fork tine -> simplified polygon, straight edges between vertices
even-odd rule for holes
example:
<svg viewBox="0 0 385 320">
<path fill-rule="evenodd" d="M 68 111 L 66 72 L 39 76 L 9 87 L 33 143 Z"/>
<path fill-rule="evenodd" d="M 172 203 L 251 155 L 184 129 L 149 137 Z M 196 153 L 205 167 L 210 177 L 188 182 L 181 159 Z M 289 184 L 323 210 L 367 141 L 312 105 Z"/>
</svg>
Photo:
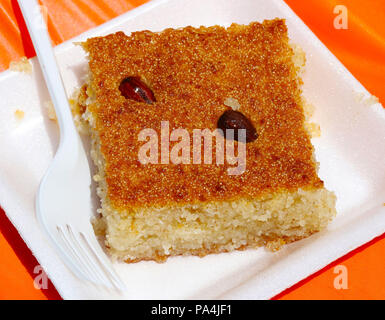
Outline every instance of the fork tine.
<svg viewBox="0 0 385 320">
<path fill-rule="evenodd" d="M 85 243 L 93 254 L 99 266 L 108 276 L 110 280 L 118 290 L 122 291 L 126 290 L 126 286 L 120 279 L 117 275 L 112 266 L 110 260 L 106 256 L 96 239 L 92 237 L 87 237 L 84 233 L 80 232 L 80 236 L 81 235 Z"/>
<path fill-rule="evenodd" d="M 71 227 L 67 225 L 68 230 L 70 231 L 72 236 L 81 256 L 86 260 L 89 268 L 94 275 L 98 277 L 100 283 L 105 285 L 109 284 L 109 286 L 114 287 L 114 285 L 106 274 L 103 269 L 101 269 L 98 262 L 92 252 L 91 252 L 89 247 L 87 247 L 82 236 L 80 232 L 74 232 Z"/>
<path fill-rule="evenodd" d="M 71 248 L 65 239 L 62 231 L 61 228 L 57 227 L 57 232 L 58 236 L 55 238 L 54 243 L 58 248 L 60 250 L 58 254 L 64 255 L 67 260 L 72 262 L 72 266 L 71 270 L 81 279 L 91 280 L 87 277 L 89 276 L 85 274 L 83 269 L 79 268 L 76 264 L 79 265 L 81 264 L 79 260 L 76 256 Z"/>
<path fill-rule="evenodd" d="M 63 228 L 59 227 L 57 227 L 57 229 L 61 239 L 61 241 L 64 245 L 64 253 L 71 256 L 73 260 L 77 262 L 78 266 L 76 269 L 81 273 L 83 278 L 87 279 L 89 281 L 98 283 L 98 282 L 94 277 L 92 273 L 87 266 L 82 258 L 76 251 L 74 248 L 74 241 L 70 240 L 70 239 L 67 233 Z"/>
<path fill-rule="evenodd" d="M 105 277 L 99 268 L 95 268 L 95 264 L 96 263 L 92 262 L 92 259 L 89 255 L 88 251 L 81 244 L 81 239 L 78 237 L 76 232 L 74 232 L 70 225 L 67 224 L 66 227 L 69 234 L 72 239 L 73 247 L 76 247 L 78 254 L 81 258 L 83 261 L 84 265 L 86 265 L 88 271 L 92 276 L 94 280 L 95 283 L 100 284 L 106 284 L 106 282 L 109 279 Z"/>
</svg>

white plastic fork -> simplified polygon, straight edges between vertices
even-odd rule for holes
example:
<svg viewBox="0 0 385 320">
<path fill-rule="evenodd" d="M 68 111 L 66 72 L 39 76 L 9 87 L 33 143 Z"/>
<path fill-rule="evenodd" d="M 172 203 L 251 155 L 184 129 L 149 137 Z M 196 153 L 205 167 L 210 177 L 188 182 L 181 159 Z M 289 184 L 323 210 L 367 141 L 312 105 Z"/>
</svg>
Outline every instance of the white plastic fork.
<svg viewBox="0 0 385 320">
<path fill-rule="evenodd" d="M 60 130 L 60 144 L 53 162 L 41 182 L 36 201 L 37 218 L 63 260 L 66 264 L 80 279 L 87 280 L 100 285 L 121 290 L 126 288 L 115 272 L 110 261 L 100 246 L 94 234 L 90 220 L 93 212 L 91 196 L 91 178 L 89 165 L 86 154 L 74 124 L 68 101 L 53 51 L 46 24 L 40 11 L 40 6 L 36 0 L 17 0 L 22 12 L 28 28 L 51 97 L 54 105 Z"/>
</svg>

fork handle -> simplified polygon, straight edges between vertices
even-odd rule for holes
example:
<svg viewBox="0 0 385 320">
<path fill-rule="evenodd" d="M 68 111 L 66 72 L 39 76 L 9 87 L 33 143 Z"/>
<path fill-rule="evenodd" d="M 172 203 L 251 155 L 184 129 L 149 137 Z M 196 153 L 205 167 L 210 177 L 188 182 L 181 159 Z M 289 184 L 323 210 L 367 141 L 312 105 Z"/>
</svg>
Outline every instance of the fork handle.
<svg viewBox="0 0 385 320">
<path fill-rule="evenodd" d="M 69 138 L 70 135 L 72 138 L 76 135 L 76 131 L 66 93 L 53 50 L 48 32 L 46 23 L 41 12 L 41 7 L 36 0 L 17 0 L 20 7 L 30 34 L 46 83 L 49 92 L 56 112 L 61 134 L 61 144 L 64 137 Z M 73 141 L 77 139 L 75 139 L 69 139 Z"/>
</svg>

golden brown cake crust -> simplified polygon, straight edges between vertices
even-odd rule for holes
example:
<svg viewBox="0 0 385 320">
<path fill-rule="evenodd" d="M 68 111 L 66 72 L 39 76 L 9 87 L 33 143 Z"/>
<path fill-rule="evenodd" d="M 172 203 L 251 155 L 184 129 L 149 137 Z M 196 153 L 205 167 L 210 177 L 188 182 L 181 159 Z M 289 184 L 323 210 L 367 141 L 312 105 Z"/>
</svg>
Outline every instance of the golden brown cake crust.
<svg viewBox="0 0 385 320">
<path fill-rule="evenodd" d="M 264 193 L 302 188 L 319 188 L 324 185 L 317 175 L 310 139 L 304 127 L 304 116 L 301 101 L 300 80 L 292 60 L 293 52 L 288 43 L 287 29 L 284 20 L 276 20 L 246 26 L 234 25 L 226 29 L 218 26 L 197 29 L 190 27 L 177 30 L 168 29 L 160 33 L 154 33 L 149 31 L 135 32 L 130 37 L 121 32 L 107 36 L 89 39 L 84 45 L 89 54 L 89 63 L 92 76 L 90 83 L 96 95 L 97 103 L 88 107 L 96 121 L 96 127 L 101 143 L 101 149 L 106 161 L 105 169 L 108 188 L 108 196 L 113 207 L 120 209 L 131 207 L 156 206 L 190 203 L 198 201 L 216 201 L 255 197 Z M 154 164 L 142 165 L 138 160 L 138 150 L 145 142 L 138 142 L 138 133 L 145 128 L 155 129 L 160 136 L 160 121 L 169 121 L 171 130 L 182 127 L 192 133 L 193 129 L 215 129 L 219 117 L 228 108 L 223 102 L 228 98 L 235 98 L 240 104 L 242 112 L 253 122 L 259 135 L 258 140 L 247 144 L 247 169 L 242 175 L 227 175 L 228 165 L 194 165 Z M 118 88 L 122 80 L 130 76 L 140 76 L 154 92 L 157 102 L 151 105 L 126 99 L 122 96 Z"/>
</svg>

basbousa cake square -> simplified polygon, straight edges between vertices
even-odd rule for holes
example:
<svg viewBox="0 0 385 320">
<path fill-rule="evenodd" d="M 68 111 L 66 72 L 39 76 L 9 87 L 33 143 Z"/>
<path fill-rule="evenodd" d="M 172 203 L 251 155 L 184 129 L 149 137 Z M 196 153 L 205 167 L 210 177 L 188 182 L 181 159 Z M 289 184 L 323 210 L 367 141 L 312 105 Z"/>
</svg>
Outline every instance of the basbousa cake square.
<svg viewBox="0 0 385 320">
<path fill-rule="evenodd" d="M 307 237 L 324 228 L 335 215 L 335 195 L 327 190 L 318 175 L 309 134 L 305 128 L 304 101 L 301 95 L 300 61 L 289 43 L 285 20 L 275 19 L 245 26 L 234 24 L 227 28 L 218 26 L 197 28 L 167 29 L 159 33 L 147 31 L 135 32 L 128 36 L 121 32 L 102 37 L 89 39 L 82 45 L 89 56 L 90 77 L 79 96 L 78 102 L 92 137 L 92 156 L 97 169 L 98 194 L 101 200 L 101 223 L 107 247 L 113 257 L 129 262 L 144 260 L 161 261 L 172 255 L 203 255 L 265 245 L 276 250 L 283 244 Z M 208 148 L 203 134 L 201 144 L 194 149 L 198 130 L 215 133 Z M 219 129 L 236 128 L 241 121 L 239 135 L 228 136 Z M 230 162 L 225 151 L 232 145 L 235 149 L 232 160 L 238 159 L 238 163 Z M 141 153 L 142 147 L 151 140 L 154 146 Z M 243 165 L 239 166 L 242 150 L 246 156 Z M 233 168 L 240 169 L 234 174 L 229 174 Z M 222 138 L 222 149 L 217 147 Z M 183 139 L 185 148 L 179 148 Z"/>
</svg>

